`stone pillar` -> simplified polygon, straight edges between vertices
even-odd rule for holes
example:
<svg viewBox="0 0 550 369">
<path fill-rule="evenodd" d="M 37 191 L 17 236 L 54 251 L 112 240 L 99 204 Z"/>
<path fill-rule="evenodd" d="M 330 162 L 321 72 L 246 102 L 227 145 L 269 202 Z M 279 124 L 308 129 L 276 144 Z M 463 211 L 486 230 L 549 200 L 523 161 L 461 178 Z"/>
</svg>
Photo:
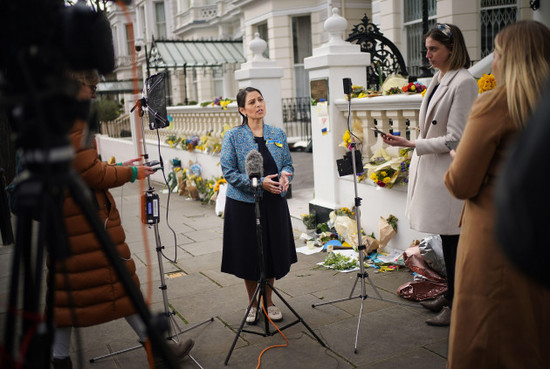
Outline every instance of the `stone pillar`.
<svg viewBox="0 0 550 369">
<path fill-rule="evenodd" d="M 319 108 L 313 105 L 311 114 L 312 126 L 313 160 L 315 197 L 310 204 L 310 211 L 314 211 L 319 215 L 319 220 L 323 221 L 328 217 L 328 213 L 336 208 L 349 205 L 349 199 L 353 200 L 353 186 L 348 198 L 340 199 L 338 193 L 338 181 L 339 177 L 336 160 L 341 159 L 347 150 L 338 146 L 343 140 L 343 135 L 347 128 L 347 121 L 343 114 L 336 109 L 335 100 L 344 98 L 343 83 L 343 78 L 351 78 L 353 85 L 361 85 L 366 87 L 366 66 L 370 64 L 370 54 L 360 52 L 360 46 L 343 40 L 342 36 L 347 26 L 347 21 L 339 15 L 338 8 L 333 8 L 331 17 L 324 22 L 324 28 L 329 34 L 329 41 L 313 51 L 313 56 L 304 59 L 304 68 L 309 71 L 309 81 L 326 80 L 328 85 L 328 116 L 329 126 L 327 132 L 322 132 L 321 123 L 324 118 L 319 116 Z"/>
<path fill-rule="evenodd" d="M 283 128 L 282 113 L 281 90 L 281 79 L 283 75 L 283 68 L 278 66 L 276 62 L 266 58 L 262 54 L 267 47 L 267 43 L 263 40 L 259 38 L 259 34 L 257 32 L 254 39 L 249 43 L 249 49 L 253 52 L 253 56 L 252 60 L 242 64 L 240 70 L 235 71 L 235 78 L 238 83 L 238 88 L 254 87 L 260 90 L 266 102 L 266 107 L 267 113 L 264 119 L 267 124 Z"/>
</svg>

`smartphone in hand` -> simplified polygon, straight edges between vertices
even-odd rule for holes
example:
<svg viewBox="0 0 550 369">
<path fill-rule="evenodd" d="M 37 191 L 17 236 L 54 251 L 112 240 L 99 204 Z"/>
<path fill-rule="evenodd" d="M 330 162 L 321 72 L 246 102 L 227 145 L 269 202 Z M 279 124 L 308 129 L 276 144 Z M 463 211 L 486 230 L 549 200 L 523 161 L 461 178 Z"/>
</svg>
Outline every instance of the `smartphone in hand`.
<svg viewBox="0 0 550 369">
<path fill-rule="evenodd" d="M 449 150 L 456 150 L 457 146 L 459 142 L 460 141 L 446 141 L 445 144 Z"/>
<path fill-rule="evenodd" d="M 386 136 L 387 134 L 387 133 L 382 131 L 375 127 L 370 127 L 370 129 L 374 131 L 383 136 Z"/>
</svg>

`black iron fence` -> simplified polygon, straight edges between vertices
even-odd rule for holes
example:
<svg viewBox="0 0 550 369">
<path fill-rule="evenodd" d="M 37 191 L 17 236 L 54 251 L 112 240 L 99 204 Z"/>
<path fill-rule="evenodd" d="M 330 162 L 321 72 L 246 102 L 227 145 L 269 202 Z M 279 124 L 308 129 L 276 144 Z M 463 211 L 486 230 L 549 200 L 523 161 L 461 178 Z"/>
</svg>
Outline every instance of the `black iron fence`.
<svg viewBox="0 0 550 369">
<path fill-rule="evenodd" d="M 282 101 L 283 127 L 287 135 L 289 147 L 304 149 L 311 147 L 311 116 L 310 111 L 311 99 L 308 97 L 297 97 L 295 98 L 283 98 Z"/>
</svg>

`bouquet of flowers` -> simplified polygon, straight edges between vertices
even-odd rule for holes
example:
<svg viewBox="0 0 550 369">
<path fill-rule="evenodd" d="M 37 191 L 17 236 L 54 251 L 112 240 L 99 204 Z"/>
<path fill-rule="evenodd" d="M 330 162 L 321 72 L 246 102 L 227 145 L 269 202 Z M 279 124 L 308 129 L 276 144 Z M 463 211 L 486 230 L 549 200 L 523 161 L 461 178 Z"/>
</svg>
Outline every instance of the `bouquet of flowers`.
<svg viewBox="0 0 550 369">
<path fill-rule="evenodd" d="M 306 229 L 311 230 L 316 229 L 317 225 L 316 213 L 309 213 L 307 214 L 302 214 L 302 219 L 303 223 L 306 227 Z"/>
<path fill-rule="evenodd" d="M 166 138 L 165 143 L 169 144 L 170 148 L 177 147 L 180 142 L 181 142 L 182 138 L 175 135 L 171 135 Z"/>
<path fill-rule="evenodd" d="M 188 138 L 183 137 L 180 142 L 180 145 L 182 149 L 189 151 L 194 151 L 196 146 L 199 144 L 200 140 L 201 139 L 197 136 L 192 136 L 194 137 Z"/>
<path fill-rule="evenodd" d="M 477 81 L 478 85 L 479 94 L 494 89 L 496 86 L 496 81 L 493 74 L 483 74 L 481 78 Z"/>
<path fill-rule="evenodd" d="M 401 94 L 403 92 L 401 88 L 397 87 L 390 87 L 386 92 L 387 95 Z"/>
<path fill-rule="evenodd" d="M 223 110 L 227 110 L 227 105 L 230 104 L 233 100 L 226 98 L 218 97 L 212 102 L 212 106 L 220 106 Z"/>
<path fill-rule="evenodd" d="M 409 84 L 402 87 L 402 91 L 405 93 L 422 93 L 426 88 L 426 86 L 419 82 L 410 82 Z"/>
<path fill-rule="evenodd" d="M 359 181 L 363 180 L 368 176 L 377 186 L 382 187 L 391 188 L 396 184 L 408 182 L 408 171 L 412 154 L 412 148 L 402 149 L 399 157 L 393 157 L 387 154 L 387 152 L 382 148 L 375 153 L 364 167 L 367 171 L 363 175 L 359 177 Z"/>
</svg>

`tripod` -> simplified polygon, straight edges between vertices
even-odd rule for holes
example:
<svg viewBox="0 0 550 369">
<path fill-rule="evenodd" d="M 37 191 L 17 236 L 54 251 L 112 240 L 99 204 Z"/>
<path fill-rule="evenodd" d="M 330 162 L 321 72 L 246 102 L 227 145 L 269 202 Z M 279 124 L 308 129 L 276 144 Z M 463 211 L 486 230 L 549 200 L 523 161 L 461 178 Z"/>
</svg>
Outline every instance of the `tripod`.
<svg viewBox="0 0 550 369">
<path fill-rule="evenodd" d="M 134 307 L 144 323 L 154 348 L 167 360 L 171 368 L 176 368 L 176 361 L 173 354 L 163 342 L 160 332 L 152 323 L 150 313 L 138 289 L 121 260 L 114 244 L 90 203 L 89 190 L 71 166 L 74 151 L 63 138 L 64 144 L 50 148 L 46 151 L 38 150 L 23 151 L 23 159 L 28 169 L 20 175 L 16 191 L 18 208 L 17 235 L 10 282 L 9 309 L 6 317 L 5 352 L 15 359 L 17 350 L 14 343 L 17 319 L 22 319 L 22 335 L 29 343 L 25 353 L 22 342 L 19 351 L 23 356 L 17 360 L 24 361 L 25 368 L 49 368 L 50 350 L 54 333 L 53 319 L 55 280 L 55 273 L 52 269 L 48 275 L 48 287 L 46 297 L 46 320 L 42 322 L 39 307 L 40 303 L 44 253 L 44 246 L 48 247 L 51 269 L 56 267 L 57 262 L 63 263 L 65 258 L 71 255 L 67 239 L 59 235 L 66 234 L 63 214 L 61 210 L 66 190 L 70 192 L 72 197 L 81 210 L 128 295 Z M 24 276 L 24 291 L 23 306 L 25 314 L 17 314 L 19 281 L 20 273 Z M 32 241 L 33 228 L 32 221 L 38 218 L 40 222 L 37 242 Z M 16 361 L 7 363 L 8 367 L 16 368 Z M 33 354 L 25 358 L 26 351 Z M 73 299 L 69 293 L 69 303 Z"/>
<path fill-rule="evenodd" d="M 213 317 L 202 322 L 196 324 L 184 330 L 181 330 L 175 318 L 176 312 L 170 309 L 168 301 L 167 288 L 165 281 L 162 250 L 165 248 L 162 245 L 158 224 L 160 220 L 159 203 L 159 198 L 151 184 L 150 177 L 147 177 L 148 188 L 144 196 L 143 207 L 144 215 L 142 221 L 147 224 L 153 225 L 156 247 L 157 258 L 159 267 L 160 280 L 160 284 L 159 288 L 162 292 L 163 304 L 164 310 L 163 315 L 170 321 L 167 340 L 171 340 L 174 342 L 178 342 L 179 335 L 214 320 Z M 141 344 L 136 346 L 90 359 L 90 363 L 109 357 L 142 348 Z M 138 101 L 136 105 L 139 109 L 138 115 L 143 118 L 143 111 L 141 107 L 147 107 L 146 100 L 143 98 Z M 143 121 L 142 119 L 141 130 L 141 135 L 143 144 L 144 160 L 148 160 L 148 155 L 146 150 L 146 146 L 143 129 Z M 187 354 L 191 359 L 199 368 L 203 368 L 197 360 L 191 354 Z M 156 112 L 152 113 L 157 116 Z M 152 109 L 149 105 L 148 109 Z"/>
<path fill-rule="evenodd" d="M 266 278 L 265 267 L 263 239 L 263 233 L 261 224 L 260 205 L 261 196 L 257 185 L 254 186 L 255 212 L 256 233 L 258 246 L 258 263 L 260 275 L 259 281 L 252 298 L 247 308 L 229 352 L 223 364 L 227 365 L 239 337 L 242 332 L 246 332 L 259 335 L 266 337 L 274 335 L 277 331 L 271 332 L 269 326 L 269 321 L 265 315 L 267 310 L 266 302 L 267 290 L 268 286 L 289 309 L 297 319 L 280 328 L 281 331 L 301 322 L 323 347 L 327 347 L 324 343 L 306 323 Z M 256 331 L 243 329 L 245 322 L 250 310 L 258 297 L 261 296 L 263 307 L 261 310 L 264 317 L 264 331 L 260 332 Z"/>
<path fill-rule="evenodd" d="M 366 287 L 365 283 L 367 279 L 377 296 L 377 300 L 413 307 L 419 307 L 416 305 L 409 304 L 383 299 L 375 285 L 371 280 L 365 269 L 364 262 L 364 251 L 368 248 L 362 244 L 361 219 L 360 213 L 361 199 L 358 195 L 357 179 L 356 156 L 356 142 L 350 125 L 351 109 L 351 80 L 344 78 L 344 90 L 348 97 L 348 111 L 347 124 L 351 139 L 350 145 L 353 171 L 355 218 L 357 227 L 358 247 L 358 256 L 360 269 L 357 275 L 349 296 L 348 297 L 320 303 L 312 304 L 313 309 L 314 307 L 360 298 L 361 302 L 356 331 L 354 348 L 354 352 L 357 353 L 359 331 L 363 310 L 363 303 L 365 299 L 369 297 L 366 293 Z M 361 284 L 361 291 L 359 295 L 353 295 L 356 287 L 360 280 Z M 349 86 L 346 85 L 348 82 Z"/>
</svg>

